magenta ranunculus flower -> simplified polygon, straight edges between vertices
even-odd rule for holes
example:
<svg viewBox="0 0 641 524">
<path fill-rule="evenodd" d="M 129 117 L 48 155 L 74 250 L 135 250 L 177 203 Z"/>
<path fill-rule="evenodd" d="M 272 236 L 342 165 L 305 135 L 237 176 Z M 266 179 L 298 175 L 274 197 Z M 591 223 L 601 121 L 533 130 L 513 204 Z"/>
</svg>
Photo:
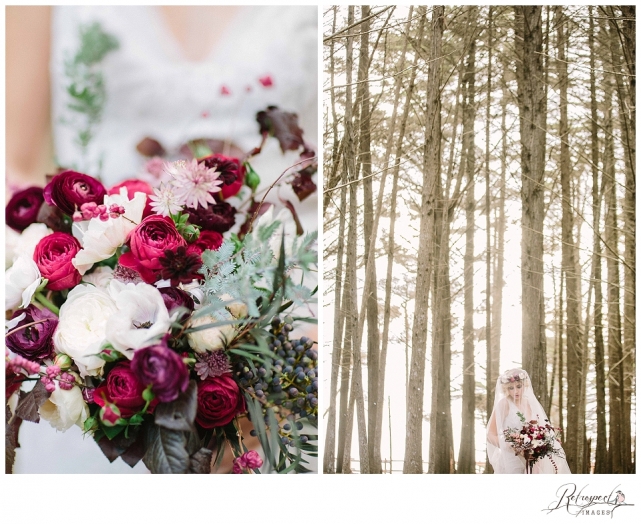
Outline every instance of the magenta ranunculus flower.
<svg viewBox="0 0 641 524">
<path fill-rule="evenodd" d="M 208 429 L 224 426 L 232 421 L 236 415 L 246 411 L 246 404 L 238 386 L 230 374 L 226 374 L 221 376 L 207 379 L 198 383 L 198 405 L 196 418 L 196 422 L 203 428 Z"/>
<path fill-rule="evenodd" d="M 13 352 L 24 357 L 29 360 L 34 361 L 41 361 L 52 356 L 54 352 L 54 347 L 52 338 L 55 330 L 58 324 L 58 317 L 46 308 L 40 309 L 31 303 L 26 309 L 18 310 L 13 314 L 12 318 L 15 318 L 22 314 L 25 314 L 25 318 L 21 320 L 5 339 L 7 347 Z"/>
<path fill-rule="evenodd" d="M 188 245 L 184 239 L 177 230 L 171 218 L 155 215 L 151 215 L 143 220 L 131 233 L 128 241 L 130 250 L 122 255 L 119 260 L 119 265 L 138 271 L 145 282 L 152 284 L 157 280 L 158 274 L 162 268 L 160 258 L 165 256 L 165 250 L 174 251 L 179 247 Z"/>
<path fill-rule="evenodd" d="M 46 288 L 54 291 L 58 291 L 72 288 L 80 283 L 82 276 L 71 262 L 81 248 L 79 241 L 70 234 L 60 232 L 56 232 L 41 239 L 37 245 L 34 252 L 34 260 L 40 271 L 43 277 L 49 280 Z"/>
<path fill-rule="evenodd" d="M 163 343 L 136 350 L 131 363 L 131 367 L 141 383 L 145 386 L 152 384 L 152 390 L 159 402 L 167 403 L 176 400 L 180 394 L 187 390 L 189 383 L 189 370 L 179 355 Z"/>
<path fill-rule="evenodd" d="M 145 401 L 142 396 L 145 386 L 137 377 L 137 376 L 131 368 L 131 362 L 127 360 L 118 362 L 107 374 L 106 380 L 95 389 L 93 397 L 95 403 L 102 407 L 108 404 L 115 404 L 118 408 L 122 417 L 129 418 L 142 409 L 145 405 Z M 150 408 L 154 407 L 157 403 L 156 399 L 151 403 Z"/>
<path fill-rule="evenodd" d="M 205 209 L 201 208 L 196 210 L 188 209 L 189 217 L 189 221 L 193 224 L 201 226 L 205 230 L 209 230 L 223 233 L 229 230 L 235 223 L 236 208 L 225 202 L 215 204 L 211 204 Z"/>
<path fill-rule="evenodd" d="M 93 202 L 99 205 L 103 204 L 104 197 L 107 193 L 101 182 L 90 176 L 71 170 L 67 170 L 53 177 L 51 181 L 44 189 L 44 199 L 50 205 L 55 205 L 65 213 L 70 216 L 85 203 Z"/>
<path fill-rule="evenodd" d="M 205 164 L 209 168 L 213 168 L 220 173 L 219 179 L 223 181 L 223 186 L 220 188 L 224 199 L 226 199 L 237 194 L 240 190 L 244 182 L 246 171 L 244 166 L 238 158 L 229 157 L 219 154 L 215 154 L 199 159 L 199 163 Z"/>
<path fill-rule="evenodd" d="M 17 231 L 21 232 L 33 223 L 37 222 L 38 213 L 44 201 L 43 188 L 33 186 L 15 193 L 11 198 L 6 207 L 5 213 L 6 219 L 6 224 Z"/>
</svg>

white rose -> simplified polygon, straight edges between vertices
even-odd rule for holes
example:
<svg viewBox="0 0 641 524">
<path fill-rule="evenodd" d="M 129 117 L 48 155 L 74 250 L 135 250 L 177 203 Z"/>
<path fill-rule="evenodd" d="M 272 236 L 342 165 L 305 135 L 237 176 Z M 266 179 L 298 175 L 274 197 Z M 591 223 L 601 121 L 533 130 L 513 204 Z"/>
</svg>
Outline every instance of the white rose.
<svg viewBox="0 0 641 524">
<path fill-rule="evenodd" d="M 226 344 L 232 340 L 236 332 L 234 325 L 224 325 L 201 330 L 189 333 L 187 336 L 188 343 L 196 352 L 201 353 L 222 349 Z M 217 311 L 215 315 L 205 315 L 192 320 L 189 327 L 193 328 L 221 322 L 227 320 L 233 320 L 228 312 Z"/>
<path fill-rule="evenodd" d="M 120 282 L 112 280 L 110 284 L 110 292 L 115 300 L 118 310 L 107 322 L 107 339 L 114 347 L 128 358 L 133 358 L 133 350 L 142 348 L 152 344 L 154 340 L 160 338 L 168 332 L 172 322 L 161 294 L 154 286 L 144 283 L 135 284 L 131 283 L 124 285 Z"/>
<path fill-rule="evenodd" d="M 59 431 L 65 431 L 75 424 L 82 428 L 85 420 L 89 417 L 89 409 L 83 398 L 82 391 L 78 386 L 74 386 L 71 390 L 65 390 L 58 387 L 52 392 L 50 397 L 38 410 L 41 417 L 46 420 L 55 428 Z"/>
<path fill-rule="evenodd" d="M 44 224 L 40 223 L 34 223 L 30 225 L 16 238 L 11 239 L 11 248 L 6 251 L 13 250 L 13 263 L 15 264 L 17 258 L 22 256 L 32 260 L 37 244 L 44 238 L 54 232 Z"/>
<path fill-rule="evenodd" d="M 16 260 L 13 266 L 6 270 L 5 275 L 5 310 L 12 310 L 18 307 L 25 308 L 29 305 L 34 294 L 41 283 L 41 274 L 38 267 L 32 258 L 20 256 Z"/>
<path fill-rule="evenodd" d="M 92 284 L 96 287 L 104 289 L 108 288 L 109 284 L 113 278 L 113 269 L 107 266 L 100 266 L 90 273 L 83 276 L 82 281 L 87 283 Z"/>
<path fill-rule="evenodd" d="M 93 264 L 109 258 L 114 255 L 118 247 L 124 244 L 129 234 L 141 221 L 146 201 L 146 195 L 141 192 L 136 192 L 133 199 L 129 200 L 127 196 L 127 189 L 122 187 L 119 195 L 107 195 L 104 199 L 104 204 L 108 209 L 113 203 L 125 208 L 125 214 L 116 218 L 110 218 L 105 221 L 95 218 L 88 221 L 75 222 L 73 226 L 73 235 L 80 240 L 83 249 L 78 252 L 72 261 L 74 265 L 82 275 L 91 268 Z"/>
<path fill-rule="evenodd" d="M 118 311 L 117 306 L 108 293 L 103 290 L 87 284 L 81 284 L 70 290 L 66 302 L 60 307 L 59 323 L 54 336 L 54 343 L 58 351 L 69 355 L 78 366 L 82 377 L 89 375 L 94 376 L 101 374 L 105 362 L 97 356 L 106 338 L 106 327 L 108 319 Z"/>
<path fill-rule="evenodd" d="M 246 304 L 238 300 L 234 300 L 233 297 L 227 294 L 225 294 L 219 297 L 221 301 L 226 302 L 226 308 L 235 319 L 245 318 L 248 313 L 248 308 Z"/>
</svg>

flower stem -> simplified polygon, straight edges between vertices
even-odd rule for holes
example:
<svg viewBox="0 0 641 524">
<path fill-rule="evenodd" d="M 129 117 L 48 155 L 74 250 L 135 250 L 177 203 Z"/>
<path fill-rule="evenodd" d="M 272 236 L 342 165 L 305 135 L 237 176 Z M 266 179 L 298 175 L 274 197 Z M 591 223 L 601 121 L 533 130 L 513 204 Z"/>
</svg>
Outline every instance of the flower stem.
<svg viewBox="0 0 641 524">
<path fill-rule="evenodd" d="M 35 294 L 35 299 L 42 305 L 46 307 L 55 314 L 59 316 L 59 308 L 49 300 L 40 292 L 39 292 Z"/>
</svg>

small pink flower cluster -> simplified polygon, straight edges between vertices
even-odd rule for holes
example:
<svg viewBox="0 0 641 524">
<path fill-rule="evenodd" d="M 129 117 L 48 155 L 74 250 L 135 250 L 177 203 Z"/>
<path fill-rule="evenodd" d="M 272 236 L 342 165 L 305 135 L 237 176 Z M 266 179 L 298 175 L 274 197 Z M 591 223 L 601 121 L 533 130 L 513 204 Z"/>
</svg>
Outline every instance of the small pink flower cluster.
<svg viewBox="0 0 641 524">
<path fill-rule="evenodd" d="M 30 361 L 19 355 L 17 355 L 11 360 L 7 360 L 6 368 L 16 373 L 21 373 L 23 369 L 29 375 L 38 373 L 40 369 L 40 365 L 36 362 Z"/>
<path fill-rule="evenodd" d="M 233 473 L 238 474 L 243 473 L 243 469 L 253 469 L 258 468 L 262 466 L 263 462 L 259 454 L 255 450 L 251 450 L 236 458 L 233 462 Z"/>
<path fill-rule="evenodd" d="M 104 205 L 99 205 L 94 202 L 89 202 L 81 205 L 80 210 L 73 213 L 73 221 L 77 222 L 85 220 L 89 220 L 92 218 L 100 218 L 101 221 L 106 221 L 110 218 L 117 218 L 125 213 L 124 207 L 113 204 L 108 208 Z"/>
<path fill-rule="evenodd" d="M 65 372 L 61 372 L 60 366 L 53 365 L 46 368 L 46 375 L 41 377 L 41 381 L 44 385 L 46 390 L 50 393 L 56 390 L 56 385 L 53 379 L 57 379 L 59 387 L 64 390 L 71 390 L 74 386 L 75 382 L 75 378 L 72 374 Z"/>
</svg>

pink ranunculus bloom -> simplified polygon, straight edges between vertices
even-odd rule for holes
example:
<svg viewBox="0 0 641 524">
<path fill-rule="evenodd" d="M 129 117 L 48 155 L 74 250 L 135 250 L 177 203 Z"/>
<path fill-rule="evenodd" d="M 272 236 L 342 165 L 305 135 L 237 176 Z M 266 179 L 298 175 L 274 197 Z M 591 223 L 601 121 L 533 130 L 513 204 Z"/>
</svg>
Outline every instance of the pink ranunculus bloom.
<svg viewBox="0 0 641 524">
<path fill-rule="evenodd" d="M 72 288 L 80 283 L 82 277 L 71 261 L 81 249 L 80 242 L 70 234 L 60 232 L 56 232 L 41 239 L 37 245 L 34 252 L 34 260 L 40 271 L 43 278 L 48 279 L 47 289 L 54 291 L 58 291 Z"/>
<path fill-rule="evenodd" d="M 157 274 L 163 268 L 159 258 L 164 256 L 166 250 L 174 251 L 181 246 L 186 246 L 186 242 L 177 230 L 171 218 L 152 215 L 143 220 L 131 233 L 129 239 L 130 250 L 122 255 L 119 260 L 119 264 L 127 268 L 137 271 L 146 283 L 153 284 L 157 279 Z"/>
<path fill-rule="evenodd" d="M 97 387 L 94 392 L 93 399 L 95 403 L 102 407 L 106 407 L 113 403 L 118 409 L 122 417 L 129 418 L 144 407 L 145 401 L 142 396 L 145 386 L 140 381 L 131 367 L 131 362 L 126 359 L 117 363 L 107 375 L 106 380 Z M 154 407 L 158 403 L 158 399 L 154 399 L 149 407 Z"/>
</svg>

